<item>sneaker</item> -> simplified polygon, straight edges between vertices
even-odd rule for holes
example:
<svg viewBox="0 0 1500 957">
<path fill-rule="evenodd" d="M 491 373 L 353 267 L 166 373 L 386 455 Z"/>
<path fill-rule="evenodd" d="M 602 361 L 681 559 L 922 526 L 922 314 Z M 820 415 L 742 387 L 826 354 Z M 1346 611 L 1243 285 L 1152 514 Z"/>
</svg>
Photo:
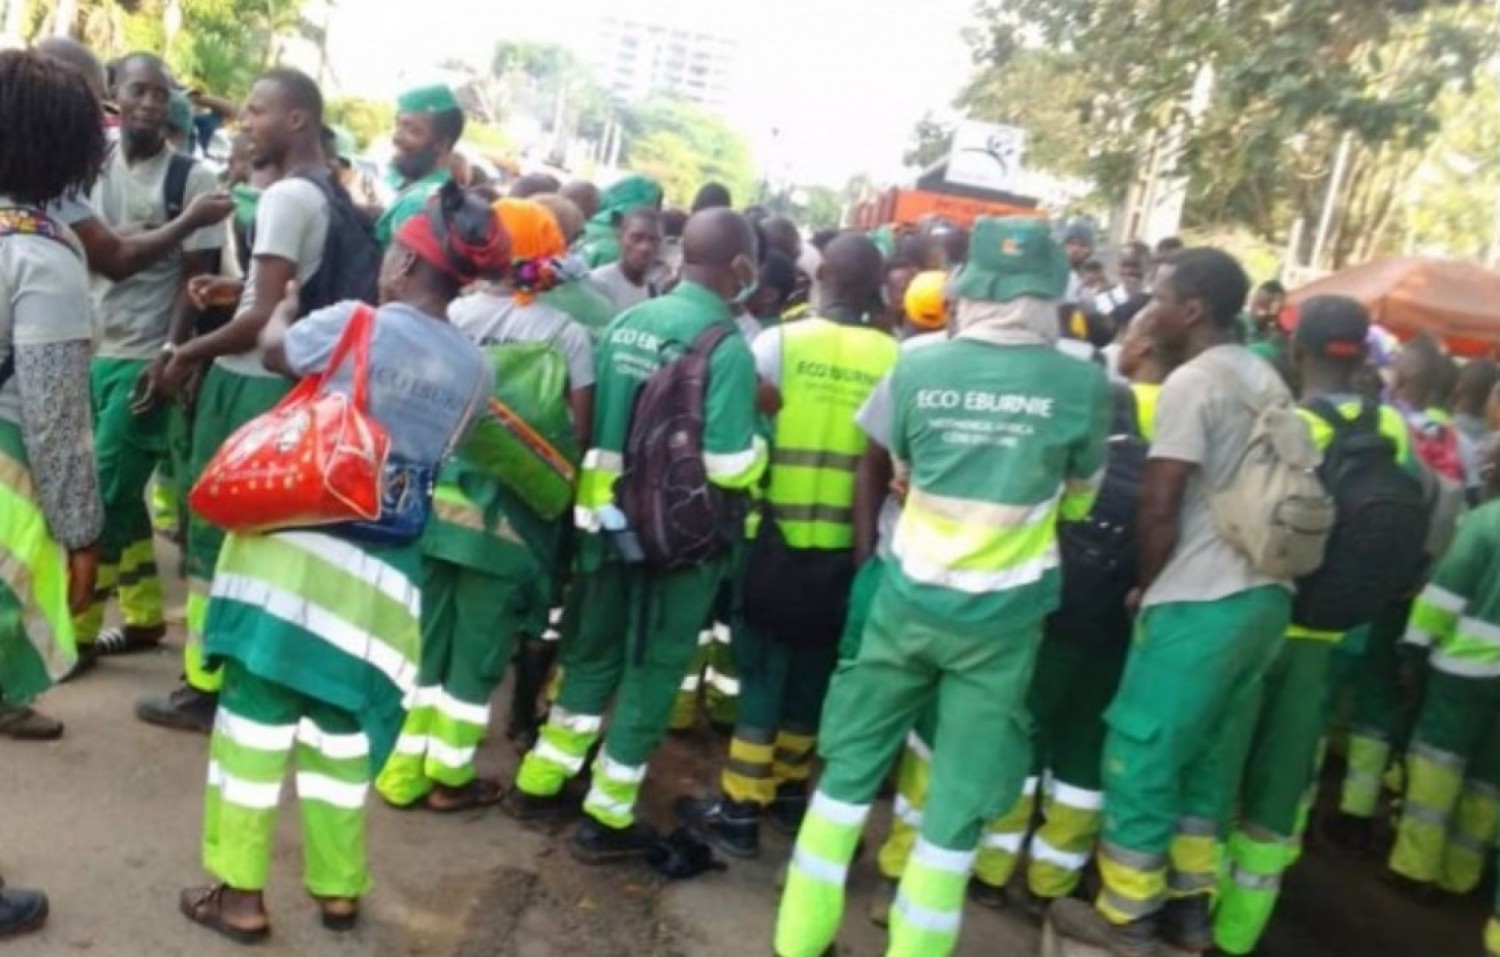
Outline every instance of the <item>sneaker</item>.
<svg viewBox="0 0 1500 957">
<path fill-rule="evenodd" d="M 611 828 L 586 815 L 575 831 L 571 845 L 571 853 L 576 860 L 587 865 L 602 865 L 647 858 L 660 842 L 655 829 L 637 822 L 623 828 Z"/>
<path fill-rule="evenodd" d="M 890 914 L 898 891 L 898 881 L 883 876 L 872 900 L 868 913 L 869 920 L 878 927 L 888 927 Z"/>
<path fill-rule="evenodd" d="M 527 822 L 546 820 L 562 820 L 578 814 L 581 803 L 565 790 L 553 795 L 533 795 L 516 787 L 512 787 L 500 801 L 501 812 L 518 821 Z"/>
<path fill-rule="evenodd" d="M 1172 947 L 1193 954 L 1201 954 L 1213 948 L 1212 920 L 1210 914 L 1210 897 L 1204 893 L 1190 897 L 1168 901 L 1160 913 L 1158 924 L 1161 940 Z"/>
<path fill-rule="evenodd" d="M 1048 912 L 1048 925 L 1058 936 L 1104 950 L 1115 957 L 1161 957 L 1154 915 L 1121 925 L 1113 924 L 1090 903 L 1069 898 L 1056 901 Z"/>
<path fill-rule="evenodd" d="M 759 856 L 760 806 L 752 802 L 734 802 L 720 795 L 704 798 L 680 797 L 674 804 L 675 814 L 682 823 L 698 831 L 716 847 L 735 858 L 752 859 Z"/>
<path fill-rule="evenodd" d="M 1373 819 L 1340 812 L 1325 820 L 1322 829 L 1323 837 L 1342 851 L 1353 854 L 1361 855 L 1370 854 L 1374 845 L 1374 824 Z"/>
<path fill-rule="evenodd" d="M 19 741 L 55 741 L 63 735 L 65 725 L 54 719 L 50 718 L 31 708 L 0 701 L 0 736 Z"/>
<path fill-rule="evenodd" d="M 58 679 L 58 684 L 65 684 L 82 677 L 95 669 L 99 662 L 100 652 L 96 644 L 79 644 L 77 648 L 77 657 L 73 666 L 70 670 Z"/>
<path fill-rule="evenodd" d="M 785 783 L 778 786 L 775 798 L 768 809 L 768 820 L 780 831 L 790 837 L 797 836 L 809 805 L 809 790 L 806 782 Z"/>
<path fill-rule="evenodd" d="M 138 700 L 135 708 L 138 719 L 144 722 L 169 729 L 201 733 L 206 735 L 212 733 L 217 705 L 217 694 L 204 693 L 185 684 L 175 689 L 168 695 L 147 697 Z"/>
<path fill-rule="evenodd" d="M 1010 896 L 1005 886 L 998 886 L 987 883 L 977 878 L 971 878 L 968 885 L 968 896 L 969 900 L 981 906 L 994 910 L 1002 910 L 1008 907 L 1010 903 Z"/>
<path fill-rule="evenodd" d="M 38 930 L 46 921 L 49 911 L 48 898 L 42 892 L 19 889 L 8 889 L 0 892 L 0 939 L 17 936 Z"/>
</svg>

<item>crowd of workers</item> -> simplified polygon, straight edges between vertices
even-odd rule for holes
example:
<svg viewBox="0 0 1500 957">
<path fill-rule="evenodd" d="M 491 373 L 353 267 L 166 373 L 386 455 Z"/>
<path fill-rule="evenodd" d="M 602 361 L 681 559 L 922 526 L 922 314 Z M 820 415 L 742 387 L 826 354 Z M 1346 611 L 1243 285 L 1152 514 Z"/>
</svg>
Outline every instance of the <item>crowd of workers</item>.
<svg viewBox="0 0 1500 957">
<path fill-rule="evenodd" d="M 1213 248 L 1126 245 L 1107 280 L 1089 228 L 1021 218 L 803 237 L 789 219 L 733 209 L 723 188 L 705 186 L 690 212 L 664 210 L 659 186 L 633 174 L 604 189 L 534 173 L 507 185 L 454 180 L 465 114 L 446 86 L 415 88 L 399 100 L 389 198 L 350 189 L 349 152 L 308 76 L 280 68 L 259 79 L 241 108 L 227 183 L 191 157 L 179 86 L 158 57 L 138 52 L 105 66 L 77 43 L 0 54 L 0 555 L 0 735 L 51 740 L 64 729 L 29 704 L 56 680 L 77 678 L 106 658 L 157 647 L 167 633 L 153 532 L 181 538 L 189 587 L 182 686 L 139 702 L 142 721 L 211 735 L 202 858 L 213 882 L 182 892 L 185 917 L 242 943 L 270 934 L 264 903 L 282 781 L 294 765 L 308 889 L 330 931 L 352 928 L 371 881 L 363 846 L 369 788 L 391 805 L 447 812 L 497 805 L 517 820 L 576 818 L 571 851 L 588 865 L 651 857 L 662 839 L 636 812 L 650 763 L 669 728 L 692 724 L 698 704 L 732 732 L 718 786 L 676 802 L 680 821 L 728 856 L 758 856 L 763 820 L 796 836 L 773 938 L 782 957 L 829 953 L 843 916 L 844 884 L 874 801 L 894 773 L 895 821 L 878 854 L 892 955 L 940 955 L 956 948 L 964 905 L 1015 906 L 1115 955 L 1255 950 L 1301 846 L 1330 727 L 1347 723 L 1340 809 L 1322 824 L 1332 840 L 1368 853 L 1386 787 L 1403 796 L 1390 872 L 1416 892 L 1469 893 L 1482 880 L 1499 818 L 1500 516 L 1490 434 L 1497 367 L 1483 360 L 1459 366 L 1430 340 L 1393 347 L 1355 301 L 1324 296 L 1290 308 L 1274 282 L 1255 289 L 1235 259 Z M 392 541 L 340 525 L 226 533 L 185 505 L 225 440 L 278 405 L 304 377 L 367 400 L 405 476 L 422 488 L 420 537 Z M 515 663 L 513 726 L 526 751 L 511 787 L 475 771 L 496 688 Z M 539 456 L 491 456 L 477 439 L 496 406 L 512 410 Z M 49 903 L 39 891 L 0 890 L 0 937 L 41 926 Z M 342 342 L 376 302 L 367 355 L 348 367 Z M 1500 955 L 1500 919 L 1485 934 Z"/>
</svg>

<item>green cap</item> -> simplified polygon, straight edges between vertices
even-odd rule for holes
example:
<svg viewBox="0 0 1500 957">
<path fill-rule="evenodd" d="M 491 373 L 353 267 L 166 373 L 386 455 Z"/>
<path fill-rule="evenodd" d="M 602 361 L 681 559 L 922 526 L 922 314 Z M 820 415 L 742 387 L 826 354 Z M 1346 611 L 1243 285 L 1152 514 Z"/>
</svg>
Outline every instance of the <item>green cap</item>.
<svg viewBox="0 0 1500 957">
<path fill-rule="evenodd" d="M 955 282 L 955 295 L 961 299 L 1004 303 L 1026 296 L 1054 300 L 1059 299 L 1066 293 L 1069 265 L 1065 252 L 1053 239 L 1049 225 L 1044 220 L 1024 217 L 982 217 L 974 224 L 968 261 Z"/>
<path fill-rule="evenodd" d="M 663 200 L 663 190 L 656 182 L 640 174 L 629 174 L 607 188 L 601 195 L 599 212 L 595 217 L 595 221 L 607 225 L 614 225 L 624 214 L 643 207 L 659 207 Z"/>
<path fill-rule="evenodd" d="M 435 113 L 461 109 L 457 99 L 451 88 L 443 84 L 435 84 L 410 90 L 400 95 L 397 100 L 397 113 Z"/>
</svg>

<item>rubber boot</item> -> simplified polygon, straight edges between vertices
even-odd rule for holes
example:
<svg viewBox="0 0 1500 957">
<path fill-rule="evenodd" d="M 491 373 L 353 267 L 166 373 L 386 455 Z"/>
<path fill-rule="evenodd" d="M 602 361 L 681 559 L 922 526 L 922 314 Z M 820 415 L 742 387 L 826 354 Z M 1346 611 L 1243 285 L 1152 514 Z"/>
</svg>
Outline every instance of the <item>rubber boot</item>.
<svg viewBox="0 0 1500 957">
<path fill-rule="evenodd" d="M 736 802 L 720 795 L 706 798 L 681 798 L 674 805 L 676 816 L 685 824 L 699 831 L 716 847 L 732 856 L 744 859 L 759 857 L 760 847 L 759 841 L 761 808 L 753 802 Z"/>
</svg>

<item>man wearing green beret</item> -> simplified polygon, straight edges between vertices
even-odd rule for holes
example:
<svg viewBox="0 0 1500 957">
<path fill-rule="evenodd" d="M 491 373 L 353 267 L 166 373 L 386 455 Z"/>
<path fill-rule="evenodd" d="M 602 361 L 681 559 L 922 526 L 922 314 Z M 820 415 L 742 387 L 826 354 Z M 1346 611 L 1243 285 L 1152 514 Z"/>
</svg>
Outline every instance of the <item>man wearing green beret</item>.
<svg viewBox="0 0 1500 957">
<path fill-rule="evenodd" d="M 626 214 L 645 207 L 660 209 L 663 199 L 663 190 L 656 182 L 640 174 L 630 174 L 612 185 L 601 194 L 599 211 L 588 221 L 581 243 L 583 256 L 591 270 L 613 263 L 619 259 L 621 253 L 618 232 Z"/>
<path fill-rule="evenodd" d="M 826 767 L 800 831 L 778 917 L 774 947 L 780 957 L 818 957 L 833 943 L 842 913 L 846 872 L 891 759 L 923 712 L 936 707 L 931 778 L 918 836 L 890 913 L 890 954 L 940 957 L 955 950 L 970 873 L 985 824 L 1017 800 L 1031 766 L 1026 700 L 1045 619 L 1057 607 L 1060 591 L 1057 523 L 1088 517 L 1105 466 L 1111 391 L 1101 368 L 1059 352 L 1056 303 L 1067 286 L 1068 262 L 1042 220 L 983 218 L 976 227 L 970 261 L 957 281 L 954 338 L 902 354 L 885 384 L 890 413 L 885 437 L 904 502 L 883 584 L 873 601 L 857 656 L 837 671 L 824 708 L 820 748 Z"/>
<path fill-rule="evenodd" d="M 397 194 L 376 222 L 376 237 L 382 247 L 388 247 L 394 234 L 405 221 L 422 210 L 428 198 L 451 178 L 450 167 L 452 154 L 464 131 L 465 116 L 450 87 L 440 84 L 411 90 L 399 97 L 397 103 L 396 128 L 392 141 L 395 151 L 387 181 Z"/>
</svg>

